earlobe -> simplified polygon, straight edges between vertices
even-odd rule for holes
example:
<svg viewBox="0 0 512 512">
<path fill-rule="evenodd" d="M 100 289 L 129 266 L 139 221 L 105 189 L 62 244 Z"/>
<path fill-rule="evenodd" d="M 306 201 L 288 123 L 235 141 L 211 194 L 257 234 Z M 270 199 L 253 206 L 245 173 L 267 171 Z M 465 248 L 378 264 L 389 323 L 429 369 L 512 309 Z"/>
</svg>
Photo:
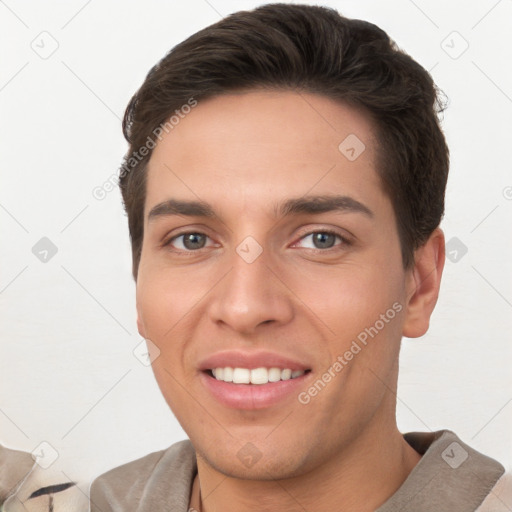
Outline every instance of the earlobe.
<svg viewBox="0 0 512 512">
<path fill-rule="evenodd" d="M 406 299 L 407 303 L 402 334 L 407 337 L 414 338 L 424 335 L 428 330 L 430 318 L 438 298 L 441 279 L 445 261 L 445 242 L 444 233 L 440 228 L 436 228 L 429 238 L 415 253 L 415 260 L 414 267 L 409 271 L 406 289 L 407 295 Z"/>
</svg>

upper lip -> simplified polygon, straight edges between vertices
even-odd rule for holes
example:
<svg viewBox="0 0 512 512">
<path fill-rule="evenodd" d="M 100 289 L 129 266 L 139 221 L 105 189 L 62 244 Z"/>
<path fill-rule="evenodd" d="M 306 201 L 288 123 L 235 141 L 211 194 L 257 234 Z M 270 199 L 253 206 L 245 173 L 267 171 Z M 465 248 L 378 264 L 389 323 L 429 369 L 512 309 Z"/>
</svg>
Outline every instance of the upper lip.
<svg viewBox="0 0 512 512">
<path fill-rule="evenodd" d="M 249 352 L 237 351 L 220 351 L 202 360 L 199 365 L 199 369 L 203 371 L 225 367 L 254 369 L 262 367 L 269 368 L 275 367 L 283 369 L 300 370 L 307 370 L 311 368 L 308 365 L 302 362 L 274 352 L 266 351 Z"/>
</svg>

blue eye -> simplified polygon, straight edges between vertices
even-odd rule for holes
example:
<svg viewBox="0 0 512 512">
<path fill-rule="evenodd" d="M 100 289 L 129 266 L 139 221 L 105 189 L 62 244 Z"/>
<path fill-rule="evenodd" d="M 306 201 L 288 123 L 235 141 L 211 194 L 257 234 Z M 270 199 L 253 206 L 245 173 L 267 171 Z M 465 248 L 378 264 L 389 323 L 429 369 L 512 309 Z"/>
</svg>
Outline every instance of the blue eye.
<svg viewBox="0 0 512 512">
<path fill-rule="evenodd" d="M 329 233 L 321 232 L 311 233 L 312 240 L 315 247 L 320 249 L 332 247 L 335 243 L 336 239 L 336 235 Z"/>
<path fill-rule="evenodd" d="M 340 245 L 350 245 L 350 241 L 336 232 L 328 230 L 321 230 L 308 233 L 300 238 L 300 240 L 294 245 L 309 249 L 318 250 L 328 250 Z M 170 246 L 178 251 L 187 252 L 193 252 L 214 245 L 213 243 L 208 244 L 209 237 L 206 234 L 198 232 L 186 232 L 173 237 L 163 244 L 164 247 Z M 302 245 L 308 238 L 311 246 Z"/>
<path fill-rule="evenodd" d="M 344 244 L 349 245 L 349 242 L 343 237 L 335 232 L 329 231 L 317 231 L 309 233 L 301 238 L 301 241 L 304 240 L 310 239 L 314 247 L 308 247 L 306 248 L 319 249 L 329 249 L 335 247 L 333 246 Z M 342 242 L 336 245 L 336 239 L 340 240 Z"/>
</svg>

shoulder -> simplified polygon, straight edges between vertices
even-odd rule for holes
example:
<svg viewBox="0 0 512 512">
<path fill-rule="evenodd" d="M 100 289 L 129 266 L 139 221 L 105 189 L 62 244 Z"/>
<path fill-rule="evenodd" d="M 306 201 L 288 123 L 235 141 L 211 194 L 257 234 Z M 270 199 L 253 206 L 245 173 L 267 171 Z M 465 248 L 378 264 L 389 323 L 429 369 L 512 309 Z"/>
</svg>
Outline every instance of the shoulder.
<svg viewBox="0 0 512 512">
<path fill-rule="evenodd" d="M 490 508 L 479 508 L 489 496 L 495 494 L 497 485 L 505 472 L 505 468 L 496 460 L 478 451 L 467 444 L 453 432 L 445 429 L 433 432 L 411 432 L 403 435 L 406 440 L 422 457 L 393 496 L 379 508 L 377 512 L 393 512 L 397 510 L 411 510 L 426 512 L 444 510 L 459 511 L 498 512 L 512 510 L 496 508 L 493 503 Z"/>
<path fill-rule="evenodd" d="M 193 477 L 197 469 L 194 449 L 189 439 L 175 443 L 165 450 L 153 452 L 145 456 L 112 469 L 94 479 L 90 487 L 90 494 L 91 512 L 99 512 L 131 510 L 135 510 L 141 501 L 149 502 L 158 498 L 158 494 L 164 494 L 168 496 L 185 494 L 189 491 Z"/>
</svg>

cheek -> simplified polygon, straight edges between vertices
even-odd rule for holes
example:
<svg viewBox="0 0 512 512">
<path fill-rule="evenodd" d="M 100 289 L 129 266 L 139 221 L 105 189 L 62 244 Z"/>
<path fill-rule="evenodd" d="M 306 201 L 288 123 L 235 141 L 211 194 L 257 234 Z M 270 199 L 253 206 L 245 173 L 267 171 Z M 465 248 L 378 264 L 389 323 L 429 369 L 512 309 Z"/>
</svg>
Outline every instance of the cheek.
<svg viewBox="0 0 512 512">
<path fill-rule="evenodd" d="M 143 326 L 146 339 L 150 340 L 158 349 L 158 355 L 152 362 L 152 369 L 160 389 L 169 406 L 173 409 L 181 402 L 180 396 L 181 390 L 179 383 L 183 383 L 187 379 L 183 372 L 183 363 L 185 344 L 182 333 L 187 319 L 187 313 L 190 309 L 187 298 L 187 292 L 180 293 L 180 283 L 171 282 L 160 273 L 156 274 L 142 273 L 137 284 L 137 308 L 139 319 Z"/>
<path fill-rule="evenodd" d="M 400 292 L 400 274 L 391 267 L 363 266 L 354 264 L 341 268 L 328 270 L 328 276 L 304 276 L 296 295 L 307 298 L 307 306 L 321 322 L 315 321 L 326 335 L 328 358 L 319 378 L 328 382 L 325 393 L 321 392 L 317 401 L 319 415 L 325 415 L 324 421 L 345 425 L 348 411 L 363 422 L 371 416 L 382 401 L 386 390 L 393 387 L 395 365 L 400 344 L 403 307 Z M 331 411 L 338 411 L 333 420 Z"/>
<path fill-rule="evenodd" d="M 139 275 L 137 286 L 137 309 L 140 319 L 146 330 L 147 336 L 158 344 L 164 345 L 175 337 L 177 331 L 183 328 L 183 323 L 187 316 L 198 304 L 204 292 L 200 279 L 193 278 L 187 270 L 159 268 L 156 264 L 150 271 L 143 270 Z"/>
<path fill-rule="evenodd" d="M 326 275 L 319 275 L 319 270 L 308 276 L 304 274 L 297 296 L 307 298 L 307 305 L 322 322 L 317 322 L 328 340 L 324 371 L 331 371 L 336 375 L 323 399 L 328 405 L 327 410 L 351 410 L 359 410 L 362 415 L 371 413 L 383 398 L 386 385 L 392 387 L 394 376 L 393 372 L 400 344 L 403 306 L 400 291 L 400 268 L 392 262 L 382 261 L 380 265 L 364 265 L 353 262 L 342 267 L 326 269 Z M 344 421 L 344 414 L 340 413 L 340 421 Z"/>
<path fill-rule="evenodd" d="M 358 263 L 354 263 L 337 267 L 333 267 L 303 269 L 299 279 L 297 274 L 288 276 L 295 282 L 292 286 L 305 305 L 322 323 L 329 334 L 329 338 L 335 338 L 341 342 L 351 339 L 367 327 L 371 326 L 397 302 L 401 300 L 401 292 L 400 277 L 392 268 L 374 264 L 364 266 Z"/>
<path fill-rule="evenodd" d="M 184 389 L 188 386 L 187 382 L 190 376 L 184 373 L 184 357 L 186 342 L 185 330 L 190 329 L 189 318 L 193 315 L 187 315 L 197 301 L 197 289 L 195 292 L 185 285 L 183 277 L 180 277 L 179 272 L 171 272 L 160 269 L 140 272 L 137 284 L 137 310 L 147 338 L 158 347 L 159 354 L 152 362 L 152 368 L 155 378 L 164 398 L 171 409 L 180 411 L 187 399 Z"/>
</svg>

